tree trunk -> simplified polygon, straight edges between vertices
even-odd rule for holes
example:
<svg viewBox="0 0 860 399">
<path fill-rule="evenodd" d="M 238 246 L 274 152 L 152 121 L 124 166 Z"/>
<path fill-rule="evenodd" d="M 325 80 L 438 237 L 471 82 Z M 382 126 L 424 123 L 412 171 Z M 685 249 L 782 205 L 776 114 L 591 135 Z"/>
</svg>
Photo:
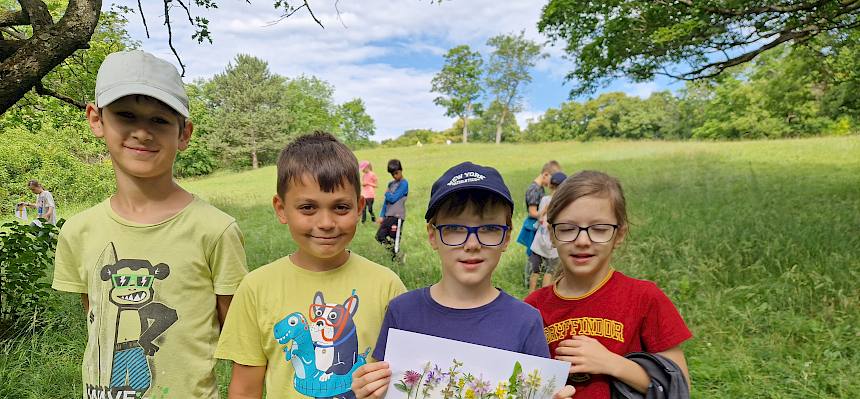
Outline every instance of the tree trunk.
<svg viewBox="0 0 860 399">
<path fill-rule="evenodd" d="M 55 24 L 39 20 L 34 25 L 34 33 L 29 39 L 22 41 L 20 47 L 0 60 L 0 114 L 4 113 L 37 84 L 48 73 L 78 49 L 86 47 L 97 25 L 102 5 L 102 0 L 70 0 L 62 18 Z M 43 2 L 33 1 L 24 3 L 45 6 Z M 31 19 L 40 10 L 30 9 Z"/>
<path fill-rule="evenodd" d="M 468 142 L 468 117 L 471 112 L 472 108 L 472 104 L 467 104 L 466 108 L 466 112 L 461 116 L 463 120 L 463 142 L 464 144 Z"/>
<path fill-rule="evenodd" d="M 254 169 L 258 169 L 259 165 L 257 153 L 256 149 L 252 149 L 251 153 L 252 159 L 252 168 Z"/>
<path fill-rule="evenodd" d="M 501 144 L 502 128 L 504 122 L 507 111 L 506 109 L 503 109 L 499 120 L 497 123 L 496 128 L 496 144 Z"/>
</svg>

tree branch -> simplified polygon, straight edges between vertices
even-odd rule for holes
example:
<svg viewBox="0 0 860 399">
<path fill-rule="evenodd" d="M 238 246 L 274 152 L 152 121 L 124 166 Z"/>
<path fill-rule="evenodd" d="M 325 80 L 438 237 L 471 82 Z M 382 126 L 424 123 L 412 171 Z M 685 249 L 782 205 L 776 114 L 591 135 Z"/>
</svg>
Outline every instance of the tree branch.
<svg viewBox="0 0 860 399">
<path fill-rule="evenodd" d="M 30 23 L 29 15 L 22 10 L 14 11 L 0 10 L 0 27 L 7 27 L 14 26 L 29 25 Z"/>
<path fill-rule="evenodd" d="M 172 31 L 170 23 L 169 10 L 169 4 L 171 0 L 163 0 L 164 4 L 164 16 L 165 20 L 164 25 L 166 25 L 168 30 L 168 43 L 175 57 L 179 63 L 181 68 L 181 74 L 180 76 L 184 77 L 185 73 L 185 66 L 182 61 L 173 45 L 172 38 Z"/>
<path fill-rule="evenodd" d="M 44 25 L 43 31 L 28 38 L 22 46 L 6 58 L 0 60 L 0 113 L 5 112 L 40 82 L 43 77 L 75 51 L 87 45 L 97 25 L 101 7 L 101 0 L 69 0 L 64 14 L 57 22 Z M 21 0 L 18 2 L 37 7 L 34 9 L 26 9 L 31 21 L 41 14 L 41 19 L 50 14 L 40 13 L 37 2 L 31 0 Z M 43 6 L 44 2 L 38 2 Z"/>
<path fill-rule="evenodd" d="M 22 47 L 24 42 L 21 40 L 0 40 L 0 60 L 4 60 L 16 51 L 21 47 Z"/>
<path fill-rule="evenodd" d="M 145 17 L 142 7 L 141 1 L 139 0 L 138 0 L 137 5 L 138 3 L 138 8 L 143 24 L 145 28 L 146 37 L 150 39 L 150 36 L 147 23 Z"/>
<path fill-rule="evenodd" d="M 340 0 L 336 0 L 334 4 L 334 5 L 337 15 L 338 20 L 339 20 L 344 28 L 347 28 L 342 18 L 341 13 L 338 6 L 340 4 L 338 4 Z"/>
<path fill-rule="evenodd" d="M 320 20 L 316 17 L 311 8 L 309 5 L 307 0 L 304 0 L 303 2 L 309 13 L 314 20 L 318 25 L 324 29 L 324 27 Z"/>
<path fill-rule="evenodd" d="M 42 82 L 40 82 L 35 84 L 35 90 L 37 94 L 53 97 L 76 107 L 82 110 L 86 109 L 86 104 L 69 97 L 56 92 L 43 86 Z"/>
<path fill-rule="evenodd" d="M 22 7 L 22 11 L 27 13 L 34 32 L 42 31 L 50 27 L 54 24 L 53 19 L 48 10 L 47 6 L 43 1 L 37 0 L 19 0 L 19 3 Z"/>
<path fill-rule="evenodd" d="M 788 6 L 776 5 L 770 5 L 758 7 L 753 7 L 737 9 L 713 7 L 701 7 L 702 10 L 710 13 L 722 15 L 739 17 L 762 14 L 775 13 L 790 13 L 802 11 L 808 11 L 813 10 L 833 1 L 831 0 L 819 0 L 815 1 L 810 1 Z M 693 0 L 678 0 L 680 3 L 690 7 L 695 7 Z M 849 5 L 857 0 L 846 3 L 842 3 L 842 6 Z"/>
<path fill-rule="evenodd" d="M 183 0 L 177 0 L 178 3 L 183 7 L 186 12 L 189 22 L 193 27 L 194 23 L 189 8 L 184 4 Z"/>
<path fill-rule="evenodd" d="M 290 17 L 301 9 L 306 8 L 309 12 L 312 17 L 317 24 L 324 28 L 321 22 L 316 18 L 306 0 L 302 5 L 294 8 L 290 10 L 281 16 L 276 20 L 268 23 L 264 26 L 272 26 Z"/>
<path fill-rule="evenodd" d="M 27 39 L 26 35 L 18 31 L 11 27 L 0 27 L 0 31 L 20 40 L 25 40 Z"/>
</svg>

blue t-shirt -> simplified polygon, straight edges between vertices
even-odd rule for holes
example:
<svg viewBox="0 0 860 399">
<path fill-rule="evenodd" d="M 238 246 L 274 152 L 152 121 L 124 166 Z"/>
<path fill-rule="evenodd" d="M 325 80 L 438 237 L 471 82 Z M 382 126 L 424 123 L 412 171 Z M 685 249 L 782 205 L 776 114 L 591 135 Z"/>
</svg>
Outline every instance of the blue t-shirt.
<svg viewBox="0 0 860 399">
<path fill-rule="evenodd" d="M 393 328 L 506 350 L 548 358 L 550 354 L 543 328 L 543 322 L 540 314 L 536 309 L 500 290 L 498 297 L 488 304 L 476 308 L 464 309 L 456 309 L 443 306 L 431 298 L 429 286 L 402 294 L 391 301 L 384 318 L 378 340 L 372 356 L 378 360 L 383 360 L 386 346 L 389 328 Z"/>
</svg>

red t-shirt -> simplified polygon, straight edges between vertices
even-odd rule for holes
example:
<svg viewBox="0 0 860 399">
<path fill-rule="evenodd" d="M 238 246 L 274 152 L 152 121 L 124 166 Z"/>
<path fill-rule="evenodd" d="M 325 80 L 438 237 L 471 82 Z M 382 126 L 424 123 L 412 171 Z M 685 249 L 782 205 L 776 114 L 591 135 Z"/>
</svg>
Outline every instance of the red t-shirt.
<svg viewBox="0 0 860 399">
<path fill-rule="evenodd" d="M 538 290 L 525 298 L 525 302 L 538 309 L 543 317 L 544 330 L 553 358 L 559 342 L 577 335 L 583 335 L 595 338 L 611 352 L 622 355 L 634 352 L 661 352 L 672 348 L 693 336 L 672 302 L 653 282 L 631 278 L 617 271 L 611 271 L 606 279 L 592 292 L 581 297 L 571 298 L 561 297 L 552 285 Z M 576 389 L 575 398 L 610 398 L 610 378 L 605 375 L 575 374 L 570 379 Z"/>
</svg>

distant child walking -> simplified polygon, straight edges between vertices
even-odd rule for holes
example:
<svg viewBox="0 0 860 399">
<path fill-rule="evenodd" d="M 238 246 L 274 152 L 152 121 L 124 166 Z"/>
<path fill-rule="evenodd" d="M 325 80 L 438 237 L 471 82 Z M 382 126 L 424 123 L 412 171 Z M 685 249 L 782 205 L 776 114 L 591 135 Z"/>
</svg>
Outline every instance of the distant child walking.
<svg viewBox="0 0 860 399">
<path fill-rule="evenodd" d="M 368 161 L 361 161 L 359 164 L 359 169 L 363 175 L 362 176 L 362 196 L 365 200 L 365 205 L 362 212 L 362 223 L 366 222 L 368 211 L 370 214 L 372 222 L 376 222 L 376 217 L 373 210 L 373 206 L 375 198 L 375 190 L 378 184 L 378 180 L 377 177 L 373 171 L 372 164 Z"/>
<path fill-rule="evenodd" d="M 543 273 L 542 288 L 551 284 L 552 276 L 559 262 L 558 253 L 551 241 L 546 215 L 547 209 L 553 194 L 561 183 L 566 179 L 566 175 L 562 172 L 556 172 L 551 176 L 549 188 L 551 193 L 542 197 L 538 209 L 538 220 L 535 224 L 536 232 L 535 236 L 530 248 L 535 256 L 529 257 L 531 269 L 531 273 L 529 281 L 529 292 L 535 291 L 537 287 L 537 281 Z"/>
<path fill-rule="evenodd" d="M 376 240 L 391 250 L 393 258 L 397 255 L 400 236 L 405 220 L 406 212 L 405 205 L 409 191 L 408 181 L 403 176 L 403 170 L 401 162 L 397 159 L 390 159 L 386 168 L 393 178 L 388 184 L 380 214 L 379 222 L 380 226 L 376 236 Z"/>
<path fill-rule="evenodd" d="M 531 249 L 531 245 L 536 233 L 536 229 L 535 224 L 538 220 L 538 210 L 541 199 L 545 193 L 544 188 L 549 186 L 552 174 L 562 171 L 558 161 L 552 160 L 543 165 L 540 173 L 527 188 L 525 194 L 525 201 L 527 214 L 519 234 L 517 238 L 517 242 L 526 247 L 526 254 L 527 258 L 526 269 L 526 275 L 530 276 L 530 272 L 533 268 L 532 265 L 536 262 L 540 262 L 539 256 L 534 254 Z"/>
<path fill-rule="evenodd" d="M 575 398 L 610 399 L 610 384 L 615 380 L 643 394 L 648 391 L 651 378 L 642 366 L 624 356 L 633 352 L 649 352 L 671 360 L 689 382 L 689 375 L 681 343 L 693 337 L 678 311 L 666 295 L 652 282 L 631 278 L 612 268 L 610 263 L 613 252 L 625 239 L 628 228 L 625 198 L 620 184 L 616 179 L 601 172 L 582 171 L 566 179 L 554 194 L 547 210 L 547 218 L 563 269 L 560 278 L 553 285 L 537 290 L 524 300 L 541 312 L 551 353 L 557 360 L 571 361 L 571 380 L 576 388 Z M 688 397 L 689 392 L 681 392 L 676 396 L 667 392 L 665 397 Z"/>
</svg>

